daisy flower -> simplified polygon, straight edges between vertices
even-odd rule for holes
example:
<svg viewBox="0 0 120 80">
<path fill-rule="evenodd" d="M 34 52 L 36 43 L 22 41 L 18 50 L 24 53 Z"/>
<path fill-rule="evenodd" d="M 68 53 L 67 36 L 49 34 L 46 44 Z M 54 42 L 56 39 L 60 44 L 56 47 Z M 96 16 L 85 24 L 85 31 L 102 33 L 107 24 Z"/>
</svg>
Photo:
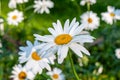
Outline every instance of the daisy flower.
<svg viewBox="0 0 120 80">
<path fill-rule="evenodd" d="M 41 13 L 41 14 L 45 12 L 48 14 L 49 12 L 50 14 L 49 8 L 53 8 L 54 4 L 51 0 L 35 0 L 34 3 L 35 3 L 33 7 L 35 8 L 34 12 Z"/>
<path fill-rule="evenodd" d="M 46 58 L 46 56 L 45 58 L 43 54 L 42 56 L 42 52 L 41 54 L 39 49 L 41 46 L 41 48 L 46 45 L 42 44 L 41 44 L 37 41 L 33 42 L 35 43 L 33 44 L 29 41 L 27 41 L 27 46 L 25 47 L 20 47 L 21 52 L 20 50 L 19 55 L 20 55 L 19 60 L 20 63 L 25 63 L 26 62 L 25 66 L 26 68 L 26 69 L 34 71 L 32 72 L 36 74 L 37 73 L 41 74 L 42 73 L 42 69 L 46 68 L 47 70 L 51 70 L 50 65 L 49 67 L 49 63 L 54 64 L 54 62 L 55 56 L 53 55 L 49 57 Z"/>
<path fill-rule="evenodd" d="M 70 21 L 68 20 L 67 19 L 64 25 L 64 28 L 62 28 L 62 26 L 59 20 L 58 19 L 57 23 L 53 23 L 53 27 L 55 28 L 50 28 L 48 29 L 49 31 L 52 35 L 47 35 L 43 36 L 36 34 L 34 34 L 36 40 L 42 41 L 47 45 L 43 47 L 41 51 L 49 50 L 52 51 L 50 50 L 54 51 L 51 53 L 47 53 L 47 55 L 50 54 L 48 55 L 55 54 L 57 51 L 58 59 L 58 63 L 62 63 L 65 57 L 66 59 L 68 52 L 69 48 L 76 54 L 81 57 L 83 56 L 81 52 L 83 52 L 88 55 L 90 55 L 90 53 L 80 44 L 83 43 L 87 42 L 89 43 L 93 42 L 93 40 L 94 38 L 88 34 L 81 34 L 82 31 L 85 27 L 85 25 L 81 24 L 83 25 L 79 25 L 79 22 L 76 22 L 76 21 L 75 17 L 70 24 Z"/>
<path fill-rule="evenodd" d="M 3 35 L 4 33 L 4 21 L 1 17 L 0 19 L 0 34 Z"/>
<path fill-rule="evenodd" d="M 115 50 L 115 54 L 118 59 L 120 59 L 120 48 L 119 48 Z"/>
<path fill-rule="evenodd" d="M 86 3 L 90 3 L 92 5 L 96 3 L 96 0 L 81 0 L 80 5 L 84 6 Z"/>
<path fill-rule="evenodd" d="M 99 17 L 97 17 L 97 14 L 92 12 L 93 11 L 88 11 L 82 15 L 81 16 L 81 23 L 87 24 L 86 25 L 85 29 L 88 30 L 94 31 L 93 30 L 98 28 L 100 20 L 99 21 Z"/>
<path fill-rule="evenodd" d="M 26 68 L 21 66 L 20 63 L 19 65 L 15 65 L 13 68 L 12 75 L 10 77 L 14 80 L 33 80 L 35 76 L 31 71 L 26 70 Z"/>
<path fill-rule="evenodd" d="M 117 21 L 115 20 L 120 20 L 120 9 L 116 9 L 115 11 L 115 7 L 109 6 L 107 8 L 107 12 L 105 12 L 101 13 L 102 17 L 103 22 L 104 21 L 108 24 L 112 25 L 114 21 L 115 22 Z"/>
<path fill-rule="evenodd" d="M 10 0 L 8 4 L 8 7 L 11 8 L 16 8 L 17 6 L 17 4 L 21 4 L 29 1 L 27 0 Z"/>
<path fill-rule="evenodd" d="M 47 76 L 48 74 L 52 79 L 53 80 L 65 80 L 65 77 L 63 73 L 61 72 L 63 71 L 57 68 L 54 68 L 53 71 L 51 71 L 47 72 Z"/>
<path fill-rule="evenodd" d="M 23 21 L 24 19 L 23 14 L 24 13 L 17 10 L 15 10 L 13 11 L 8 13 L 8 16 L 7 21 L 9 25 L 16 25 L 17 27 L 18 23 L 19 23 Z"/>
</svg>

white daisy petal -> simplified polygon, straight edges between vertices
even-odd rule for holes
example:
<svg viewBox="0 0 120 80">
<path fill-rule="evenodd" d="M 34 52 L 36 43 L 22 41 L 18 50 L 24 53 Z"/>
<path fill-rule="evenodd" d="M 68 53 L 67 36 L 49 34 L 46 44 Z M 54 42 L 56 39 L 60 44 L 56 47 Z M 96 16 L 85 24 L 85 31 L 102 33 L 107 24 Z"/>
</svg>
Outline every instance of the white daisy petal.
<svg viewBox="0 0 120 80">
<path fill-rule="evenodd" d="M 62 46 L 60 50 L 60 52 L 58 56 L 58 63 L 61 64 L 63 62 L 64 58 L 68 57 L 67 56 L 68 51 L 68 47 L 66 46 Z"/>
<path fill-rule="evenodd" d="M 54 36 L 58 35 L 57 34 L 57 32 L 52 28 L 48 28 L 48 31 Z"/>
<path fill-rule="evenodd" d="M 77 44 L 71 44 L 70 47 L 72 51 L 80 57 L 83 57 L 82 52 L 81 54 L 80 50 L 78 46 L 75 45 Z"/>
<path fill-rule="evenodd" d="M 51 42 L 52 41 L 51 37 L 42 36 L 37 34 L 35 34 L 33 35 L 37 38 L 34 39 L 47 42 Z"/>
<path fill-rule="evenodd" d="M 70 23 L 69 19 L 67 19 L 64 25 L 64 33 L 68 33 L 69 27 L 69 21 Z"/>
</svg>

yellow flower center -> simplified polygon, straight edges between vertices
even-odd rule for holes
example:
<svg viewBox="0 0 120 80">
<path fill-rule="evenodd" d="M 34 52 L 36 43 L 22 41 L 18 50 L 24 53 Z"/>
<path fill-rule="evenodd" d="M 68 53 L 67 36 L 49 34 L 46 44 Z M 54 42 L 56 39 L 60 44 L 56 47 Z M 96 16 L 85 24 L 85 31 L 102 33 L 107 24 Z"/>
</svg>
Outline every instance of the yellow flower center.
<svg viewBox="0 0 120 80">
<path fill-rule="evenodd" d="M 57 74 L 53 74 L 53 76 L 51 76 L 55 79 L 58 79 L 59 77 L 59 75 Z"/>
<path fill-rule="evenodd" d="M 88 18 L 88 22 L 91 23 L 93 22 L 92 18 Z"/>
<path fill-rule="evenodd" d="M 13 18 L 11 19 L 16 20 L 17 18 L 17 16 L 15 15 L 11 17 Z"/>
<path fill-rule="evenodd" d="M 57 45 L 61 45 L 69 43 L 72 39 L 72 37 L 68 34 L 60 34 L 62 35 L 58 35 L 55 39 L 56 40 L 54 40 Z"/>
<path fill-rule="evenodd" d="M 33 52 L 32 54 L 32 58 L 37 61 L 40 60 L 41 60 L 41 58 L 38 54 L 37 52 Z"/>
<path fill-rule="evenodd" d="M 110 16 L 113 17 L 116 15 L 114 13 L 110 13 Z"/>
<path fill-rule="evenodd" d="M 24 80 L 27 76 L 28 75 L 24 72 L 22 71 L 18 74 L 19 80 Z"/>
</svg>

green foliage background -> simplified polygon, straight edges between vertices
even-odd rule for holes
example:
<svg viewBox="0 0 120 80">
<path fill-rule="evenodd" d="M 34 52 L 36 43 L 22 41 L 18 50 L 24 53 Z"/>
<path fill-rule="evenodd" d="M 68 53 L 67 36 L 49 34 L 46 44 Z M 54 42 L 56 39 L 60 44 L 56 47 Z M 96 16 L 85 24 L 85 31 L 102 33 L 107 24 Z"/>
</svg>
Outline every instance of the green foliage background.
<svg viewBox="0 0 120 80">
<path fill-rule="evenodd" d="M 1 18 L 2 16 L 5 20 L 4 25 L 5 23 L 4 29 L 5 27 L 5 33 L 2 37 L 1 35 L 0 37 L 2 40 L 3 48 L 2 46 L 3 53 L 0 54 L 0 80 L 9 80 L 9 76 L 11 75 L 12 68 L 14 65 L 18 63 L 18 56 L 19 46 L 21 46 L 25 45 L 26 40 L 34 41 L 34 37 L 33 34 L 36 33 L 41 35 L 50 34 L 47 29 L 48 27 L 52 27 L 52 23 L 57 21 L 59 19 L 64 25 L 65 20 L 68 19 L 72 20 L 75 16 L 79 22 L 80 20 L 80 15 L 87 11 L 87 7 L 85 6 L 79 6 L 80 0 L 52 0 L 55 4 L 53 9 L 49 10 L 52 12 L 49 14 L 37 14 L 33 12 L 34 9 L 32 8 L 33 2 L 35 0 L 29 0 L 29 2 L 21 5 L 18 5 L 18 9 L 24 11 L 25 21 L 18 26 L 12 26 L 8 25 L 6 21 L 7 15 L 8 12 L 13 10 L 8 8 L 8 4 L 9 0 L 1 0 L 2 2 L 2 15 L 0 15 Z M 86 48 L 90 51 L 91 55 L 92 56 L 85 56 L 82 60 L 84 64 L 84 66 L 80 68 L 79 63 L 77 59 L 79 57 L 73 54 L 73 57 L 75 65 L 77 72 L 82 80 L 119 80 L 120 78 L 120 60 L 116 58 L 115 54 L 115 50 L 116 48 L 120 48 L 120 21 L 117 21 L 117 23 L 111 26 L 102 21 L 101 20 L 99 28 L 93 31 L 90 31 L 90 34 L 96 38 L 95 42 L 91 44 L 85 44 Z M 97 13 L 100 18 L 101 16 L 101 12 L 103 12 L 107 11 L 107 6 L 110 5 L 120 9 L 120 0 L 97 0 L 97 3 L 91 6 L 91 10 Z M 68 58 L 66 58 L 63 64 L 57 64 L 57 60 L 55 66 L 52 65 L 52 67 L 58 67 L 62 69 L 66 77 L 66 80 L 75 80 L 74 75 L 71 70 L 70 64 Z M 98 75 L 93 74 L 93 70 L 97 69 L 100 64 L 101 66 L 102 65 L 104 69 L 102 74 Z M 45 75 L 45 69 L 42 75 L 37 75 L 35 80 L 45 80 L 49 76 Z M 96 61 L 99 65 L 97 67 L 96 65 Z"/>
</svg>

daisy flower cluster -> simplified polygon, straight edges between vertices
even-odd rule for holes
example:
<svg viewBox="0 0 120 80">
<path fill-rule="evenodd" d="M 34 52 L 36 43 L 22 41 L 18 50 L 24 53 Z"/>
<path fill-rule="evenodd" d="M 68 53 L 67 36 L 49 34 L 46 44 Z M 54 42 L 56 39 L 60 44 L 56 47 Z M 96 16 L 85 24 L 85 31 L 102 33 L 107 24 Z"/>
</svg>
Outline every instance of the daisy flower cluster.
<svg viewBox="0 0 120 80">
<path fill-rule="evenodd" d="M 28 41 L 26 42 L 27 46 L 24 47 L 22 46 L 19 48 L 20 50 L 18 54 L 20 55 L 19 58 L 19 62 L 20 64 L 24 64 L 23 69 L 25 68 L 26 71 L 23 71 L 20 66 L 19 68 L 17 65 L 16 68 L 12 68 L 15 70 L 11 73 L 13 73 L 14 77 L 12 76 L 10 77 L 15 78 L 17 78 L 16 77 L 20 79 L 21 77 L 25 79 L 29 78 L 29 74 L 27 75 L 27 71 L 30 72 L 29 71 L 33 73 L 31 75 L 33 76 L 37 74 L 41 74 L 43 69 L 47 69 L 48 70 L 47 75 L 50 75 L 53 80 L 64 80 L 64 74 L 63 76 L 62 71 L 56 68 L 52 69 L 54 70 L 52 72 L 51 69 L 50 64 L 54 64 L 54 60 L 56 59 L 56 55 L 54 54 L 57 54 L 57 59 L 59 64 L 63 63 L 64 60 L 67 56 L 70 48 L 76 55 L 80 56 L 78 57 L 83 57 L 83 54 L 81 53 L 85 53 L 86 55 L 90 55 L 89 51 L 84 47 L 83 46 L 82 44 L 87 43 L 92 43 L 94 38 L 95 37 L 90 36 L 90 34 L 88 33 L 83 33 L 83 29 L 85 28 L 86 24 L 79 24 L 79 22 L 75 20 L 77 19 L 75 18 L 71 21 L 71 23 L 69 19 L 66 20 L 64 26 L 62 27 L 61 21 L 57 20 L 57 23 L 53 23 L 53 28 L 48 28 L 48 31 L 52 34 L 50 35 L 45 35 L 43 36 L 38 34 L 34 34 L 35 38 L 35 41 L 33 45 L 30 41 Z M 14 71 L 16 71 L 16 70 L 17 67 L 21 70 L 19 72 L 18 70 L 15 74 Z M 16 76 L 17 75 L 19 76 Z"/>
<path fill-rule="evenodd" d="M 53 80 L 65 80 L 65 76 L 62 71 L 62 70 L 56 67 L 54 68 L 51 67 L 51 65 L 54 65 L 56 59 L 59 64 L 62 64 L 67 57 L 73 52 L 75 54 L 71 54 L 73 55 L 76 54 L 79 58 L 80 66 L 83 66 L 83 62 L 82 64 L 80 57 L 81 59 L 86 53 L 86 55 L 90 55 L 90 53 L 84 46 L 85 43 L 90 43 L 94 42 L 94 37 L 90 35 L 89 30 L 92 31 L 93 31 L 99 27 L 100 25 L 100 19 L 97 15 L 97 13 L 96 13 L 91 10 L 88 10 L 90 9 L 90 5 L 92 5 L 96 3 L 96 0 L 81 0 L 80 5 L 82 5 L 89 4 L 87 8 L 89 8 L 87 11 L 80 16 L 81 21 L 77 21 L 75 17 L 71 22 L 68 18 L 65 22 L 63 26 L 59 20 L 58 20 L 52 24 L 54 26 L 49 28 L 48 29 L 48 30 L 50 34 L 48 35 L 33 34 L 35 38 L 35 40 L 33 44 L 31 41 L 26 41 L 26 46 L 23 46 L 19 47 L 19 50 L 21 51 L 18 52 L 19 56 L 19 64 L 15 65 L 13 68 L 12 74 L 11 77 L 14 80 L 34 80 L 37 74 L 42 74 L 44 69 L 46 71 L 46 75 L 51 76 L 49 77 Z M 7 21 L 9 25 L 14 25 L 18 26 L 25 18 L 24 17 L 24 12 L 17 10 L 17 4 L 22 4 L 28 2 L 28 0 L 10 0 L 9 4 L 9 8 L 14 8 L 14 10 L 8 13 L 8 16 Z M 120 20 L 120 9 L 116 9 L 115 11 L 115 8 L 111 6 L 107 6 L 108 12 L 105 12 L 101 13 L 102 17 L 102 20 L 111 25 L 118 20 Z M 34 4 L 32 8 L 34 8 L 34 12 L 37 13 L 43 14 L 44 12 L 48 14 L 50 13 L 50 10 L 49 9 L 54 7 L 54 3 L 50 0 L 34 0 Z M 103 70 L 103 66 L 100 66 L 97 71 L 95 70 L 94 74 L 101 74 Z M 118 48 L 115 52 L 117 57 L 120 58 L 120 52 Z M 80 79 L 76 76 L 77 80 L 79 80 Z M 75 76 L 76 74 L 74 70 L 73 69 Z M 73 65 L 72 61 L 71 64 Z"/>
<path fill-rule="evenodd" d="M 22 10 L 18 10 L 17 7 L 21 6 L 21 4 L 25 5 L 25 3 L 26 3 L 30 0 L 10 0 L 8 4 L 8 7 L 12 9 L 14 9 L 14 10 L 9 12 L 8 14 L 7 21 L 9 25 L 13 25 L 18 26 L 18 24 L 22 22 L 25 18 L 24 17 L 24 12 L 22 8 Z M 49 8 L 53 8 L 54 7 L 54 3 L 50 0 L 34 0 L 34 4 L 32 8 L 34 8 L 34 12 L 42 14 L 45 12 L 48 14 L 49 12 L 50 14 L 50 12 Z M 18 5 L 20 6 L 17 6 Z"/>
<path fill-rule="evenodd" d="M 82 5 L 82 6 L 86 4 L 86 3 L 89 4 L 88 6 L 87 4 L 88 11 L 84 13 L 80 16 L 81 20 L 79 21 L 83 24 L 86 24 L 85 30 L 89 30 L 93 31 L 93 30 L 98 28 L 100 24 L 100 19 L 97 15 L 97 13 L 93 13 L 95 12 L 88 10 L 90 9 L 90 5 L 94 4 L 96 3 L 96 0 L 81 0 L 80 5 Z"/>
</svg>

